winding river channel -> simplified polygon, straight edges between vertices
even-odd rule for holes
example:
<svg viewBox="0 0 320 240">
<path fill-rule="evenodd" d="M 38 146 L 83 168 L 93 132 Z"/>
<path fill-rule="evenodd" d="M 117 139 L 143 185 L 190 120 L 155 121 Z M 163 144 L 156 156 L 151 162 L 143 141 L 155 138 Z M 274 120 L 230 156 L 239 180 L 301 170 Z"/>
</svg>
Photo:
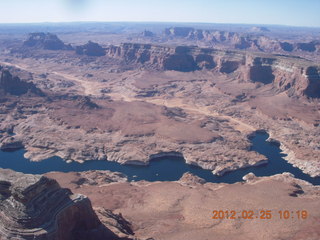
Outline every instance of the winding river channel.
<svg viewBox="0 0 320 240">
<path fill-rule="evenodd" d="M 173 157 L 165 157 L 152 160 L 148 166 L 128 165 L 122 165 L 116 162 L 102 161 L 88 161 L 82 164 L 74 162 L 68 164 L 60 158 L 55 157 L 39 162 L 32 162 L 24 157 L 24 150 L 20 150 L 12 152 L 8 152 L 0 151 L 0 168 L 8 168 L 19 172 L 35 174 L 41 174 L 53 171 L 66 172 L 79 171 L 77 172 L 92 170 L 104 170 L 117 171 L 127 175 L 130 181 L 146 180 L 147 181 L 174 181 L 180 179 L 185 172 L 190 172 L 204 179 L 208 182 L 223 183 L 233 183 L 241 181 L 243 176 L 251 172 L 258 176 L 268 176 L 285 172 L 290 172 L 297 178 L 307 181 L 315 185 L 320 185 L 320 177 L 313 178 L 308 175 L 303 173 L 300 169 L 294 167 L 282 158 L 286 155 L 281 153 L 280 147 L 275 144 L 266 141 L 269 134 L 260 132 L 255 134 L 251 139 L 252 143 L 252 150 L 260 153 L 268 158 L 268 164 L 255 167 L 250 167 L 226 173 L 222 176 L 213 175 L 211 171 L 202 169 L 198 167 L 186 164 L 183 158 Z"/>
</svg>

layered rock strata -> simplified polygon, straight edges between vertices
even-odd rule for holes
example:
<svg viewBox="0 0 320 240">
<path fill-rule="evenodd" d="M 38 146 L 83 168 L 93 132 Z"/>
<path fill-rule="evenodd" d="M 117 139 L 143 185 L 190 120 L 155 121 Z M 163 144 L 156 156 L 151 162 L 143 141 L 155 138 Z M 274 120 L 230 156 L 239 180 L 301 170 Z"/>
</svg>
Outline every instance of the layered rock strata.
<svg viewBox="0 0 320 240">
<path fill-rule="evenodd" d="M 251 33 L 244 33 L 224 31 L 212 30 L 195 29 L 190 27 L 174 27 L 170 28 L 166 28 L 164 31 L 164 34 L 167 38 L 172 39 L 183 39 L 191 41 L 203 42 L 212 46 L 217 46 L 226 47 L 236 49 L 242 49 L 266 52 L 299 52 L 312 53 L 319 52 L 320 46 L 319 41 L 300 42 L 294 41 L 287 42 L 289 41 L 275 39 L 265 36 L 261 34 L 253 34 L 253 32 L 258 33 L 262 33 L 269 32 L 269 30 L 263 27 L 256 27 L 252 29 Z"/>
<path fill-rule="evenodd" d="M 173 70 L 183 72 L 190 72 L 205 69 L 229 74 L 234 73 L 238 74 L 239 79 L 267 84 L 273 83 L 280 91 L 288 91 L 288 95 L 304 96 L 312 98 L 320 98 L 320 66 L 315 65 L 311 62 L 297 58 L 282 56 L 263 54 L 257 54 L 233 51 L 227 51 L 212 49 L 208 49 L 193 47 L 179 46 L 174 48 L 147 44 L 139 44 L 125 43 L 119 46 L 111 46 L 107 48 L 107 54 L 112 57 L 119 57 L 128 62 L 142 64 L 146 68 L 165 70 Z"/>
<path fill-rule="evenodd" d="M 9 170 L 0 170 L 0 239 L 48 239 L 52 240 L 89 239 L 119 239 L 115 234 L 105 227 L 102 224 L 96 215 L 91 206 L 90 200 L 85 196 L 80 194 L 73 194 L 69 189 L 61 188 L 55 180 L 39 175 L 32 175 L 19 173 Z"/>
<path fill-rule="evenodd" d="M 89 41 L 89 42 L 83 45 L 79 46 L 76 47 L 76 53 L 80 55 L 95 56 L 104 56 L 105 54 L 105 50 L 97 43 L 96 43 Z"/>
<path fill-rule="evenodd" d="M 30 33 L 27 39 L 24 41 L 23 46 L 26 47 L 30 47 L 42 49 L 51 50 L 70 50 L 72 49 L 71 45 L 67 45 L 57 37 L 57 35 L 50 33 L 36 32 L 38 33 Z"/>
<path fill-rule="evenodd" d="M 30 93 L 38 95 L 43 95 L 43 92 L 39 89 L 31 82 L 27 82 L 22 80 L 17 76 L 12 75 L 9 70 L 4 68 L 0 65 L 0 72 L 1 76 L 0 81 L 0 91 L 2 91 L 4 95 L 5 94 L 15 95 L 19 96 L 23 94 Z"/>
</svg>

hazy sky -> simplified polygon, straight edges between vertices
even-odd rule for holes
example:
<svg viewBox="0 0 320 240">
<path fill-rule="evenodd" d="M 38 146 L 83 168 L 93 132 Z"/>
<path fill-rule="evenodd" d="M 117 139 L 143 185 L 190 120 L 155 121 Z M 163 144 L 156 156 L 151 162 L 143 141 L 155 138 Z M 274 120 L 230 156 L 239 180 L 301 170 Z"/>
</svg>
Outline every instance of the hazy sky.
<svg viewBox="0 0 320 240">
<path fill-rule="evenodd" d="M 274 24 L 304 26 L 315 26 L 320 27 L 320 0 L 0 0 L 1 6 L 0 23 L 21 22 L 56 22 L 79 21 L 133 21 L 198 22 L 223 23 L 242 23 L 265 24 Z"/>
</svg>

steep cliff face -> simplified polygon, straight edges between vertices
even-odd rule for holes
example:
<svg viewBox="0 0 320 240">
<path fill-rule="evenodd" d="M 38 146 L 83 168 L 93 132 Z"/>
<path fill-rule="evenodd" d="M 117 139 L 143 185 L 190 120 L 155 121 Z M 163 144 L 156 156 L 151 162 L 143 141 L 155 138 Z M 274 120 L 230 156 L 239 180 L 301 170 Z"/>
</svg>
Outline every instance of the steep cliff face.
<svg viewBox="0 0 320 240">
<path fill-rule="evenodd" d="M 274 64 L 276 60 L 275 58 L 266 58 L 260 57 L 248 56 L 246 59 L 246 65 L 247 69 L 248 79 L 254 82 L 260 82 L 265 84 L 269 84 L 273 82 L 275 78 L 272 67 Z"/>
<path fill-rule="evenodd" d="M 40 33 L 30 33 L 27 39 L 27 40 L 24 41 L 23 46 L 28 47 L 33 47 L 45 49 L 50 50 L 70 50 L 73 48 L 69 45 L 67 45 L 62 42 L 55 34 L 39 32 Z"/>
<path fill-rule="evenodd" d="M 287 91 L 288 96 L 305 96 L 309 98 L 320 98 L 320 78 L 319 74 L 320 66 L 313 66 L 309 64 L 312 64 L 303 60 L 298 60 L 294 58 L 284 57 L 258 57 L 251 55 L 246 57 L 246 70 L 245 79 L 256 82 L 261 82 L 265 84 L 273 84 L 280 91 Z"/>
<path fill-rule="evenodd" d="M 174 54 L 165 58 L 163 66 L 165 70 L 173 70 L 183 72 L 188 72 L 197 70 L 197 66 L 194 60 L 192 55 L 186 54 Z"/>
<path fill-rule="evenodd" d="M 88 43 L 81 46 L 77 46 L 76 49 L 76 53 L 80 55 L 95 56 L 104 56 L 106 54 L 104 49 L 97 43 L 96 43 L 89 41 Z"/>
<path fill-rule="evenodd" d="M 316 50 L 316 47 L 317 43 L 315 42 L 309 42 L 305 43 L 297 43 L 297 49 L 304 51 L 313 52 L 317 51 Z"/>
<path fill-rule="evenodd" d="M 7 69 L 3 69 L 0 65 L 1 78 L 0 79 L 0 91 L 2 90 L 3 92 L 8 94 L 20 96 L 20 95 L 28 93 L 32 93 L 38 95 L 43 95 L 43 94 L 40 89 L 37 88 L 33 83 L 29 82 L 22 81 L 18 76 L 13 76 Z"/>
<path fill-rule="evenodd" d="M 160 48 L 156 46 L 152 46 L 151 44 L 138 44 L 128 43 L 124 43 L 119 46 L 109 46 L 106 50 L 108 55 L 112 57 L 119 58 L 121 58 L 128 62 L 131 62 L 145 64 L 161 65 L 163 61 L 163 54 L 170 54 L 173 52 L 172 49 L 168 48 Z"/>
<path fill-rule="evenodd" d="M 244 80 L 266 84 L 272 84 L 281 91 L 287 91 L 288 95 L 304 96 L 312 98 L 320 98 L 319 88 L 320 90 L 319 72 L 320 66 L 310 66 L 311 63 L 302 59 L 277 55 L 248 53 L 239 51 L 228 51 L 188 46 L 169 47 L 146 44 L 140 44 L 126 43 L 119 46 L 109 46 L 106 50 L 108 56 L 122 59 L 128 63 L 138 64 L 143 67 L 148 69 L 169 70 L 184 72 L 188 72 L 205 69 L 213 71 L 217 71 L 224 74 L 230 74 L 235 72 Z"/>
<path fill-rule="evenodd" d="M 320 68 L 318 67 L 319 68 L 313 66 L 309 67 L 305 70 L 306 79 L 308 80 L 308 83 L 306 88 L 304 91 L 305 95 L 315 98 L 320 98 Z"/>
<path fill-rule="evenodd" d="M 198 69 L 198 67 L 193 56 L 190 53 L 191 48 L 185 47 L 176 47 L 175 52 L 175 53 L 165 57 L 164 60 L 163 64 L 163 68 L 166 70 L 173 70 L 183 72 L 187 72 L 194 71 Z"/>
<path fill-rule="evenodd" d="M 227 61 L 221 61 L 220 70 L 221 73 L 231 73 L 237 70 L 240 64 L 240 62 L 236 61 L 231 61 L 225 60 Z"/>
<path fill-rule="evenodd" d="M 189 72 L 197 70 L 206 69 L 213 69 L 216 65 L 216 64 L 212 55 L 208 54 L 206 50 L 193 47 L 178 46 L 174 48 L 167 47 L 161 46 L 156 46 L 149 44 L 139 44 L 125 43 L 120 46 L 111 46 L 107 48 L 107 54 L 112 57 L 121 58 L 128 62 L 142 64 L 147 67 L 165 70 L 172 70 L 184 72 Z"/>
<path fill-rule="evenodd" d="M 283 50 L 287 52 L 291 52 L 295 49 L 294 48 L 293 44 L 286 42 L 280 42 L 280 46 L 282 49 Z"/>
<path fill-rule="evenodd" d="M 67 240 L 75 239 L 79 240 L 84 239 L 119 239 L 112 232 L 103 226 L 94 212 L 91 206 L 90 200 L 86 196 L 72 194 L 71 190 L 61 188 L 55 180 L 39 175 L 30 175 L 19 173 L 9 170 L 0 170 L 0 239 L 34 239 Z"/>
<path fill-rule="evenodd" d="M 275 77 L 273 74 L 273 72 L 271 66 L 251 66 L 249 71 L 250 79 L 251 80 L 255 82 L 260 82 L 266 84 L 272 83 L 275 78 Z"/>
<path fill-rule="evenodd" d="M 213 56 L 209 55 L 202 53 L 204 54 L 198 54 L 195 58 L 196 63 L 200 69 L 212 69 L 216 67 L 216 64 L 214 60 Z"/>
</svg>

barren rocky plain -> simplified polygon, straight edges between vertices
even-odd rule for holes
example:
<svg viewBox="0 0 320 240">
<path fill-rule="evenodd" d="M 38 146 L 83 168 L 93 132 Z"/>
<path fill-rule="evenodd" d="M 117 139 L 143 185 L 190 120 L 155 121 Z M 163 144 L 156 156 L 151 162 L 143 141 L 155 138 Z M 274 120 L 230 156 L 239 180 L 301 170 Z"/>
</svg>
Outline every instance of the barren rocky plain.
<svg viewBox="0 0 320 240">
<path fill-rule="evenodd" d="M 320 177 L 320 36 L 311 29 L 286 30 L 261 27 L 242 27 L 230 26 L 224 31 L 222 26 L 177 27 L 153 25 L 142 26 L 97 24 L 66 26 L 0 26 L 0 61 L 1 69 L 0 92 L 0 149 L 5 150 L 25 149 L 25 157 L 34 162 L 57 156 L 68 162 L 76 161 L 84 164 L 90 160 L 113 161 L 123 164 L 147 165 L 152 159 L 164 156 L 182 156 L 188 164 L 195 165 L 219 175 L 242 168 L 266 164 L 269 159 L 251 149 L 250 137 L 258 131 L 266 131 L 270 136 L 268 140 L 280 146 L 288 162 L 313 177 Z M 54 178 L 63 187 L 88 196 L 96 213 L 103 224 L 108 225 L 104 217 L 109 208 L 132 223 L 131 231 L 121 231 L 121 237 L 131 238 L 134 232 L 136 238 L 176 239 L 320 239 L 320 188 L 286 173 L 264 178 L 247 175 L 244 182 L 233 184 L 207 183 L 193 175 L 186 174 L 177 182 L 128 182 L 124 176 L 109 179 L 110 172 L 95 171 L 82 173 L 48 173 L 47 177 Z M 238 211 L 268 209 L 276 212 L 287 209 L 291 211 L 307 210 L 310 216 L 307 220 L 295 219 L 284 220 L 275 217 L 267 220 L 224 219 L 218 220 L 211 219 L 213 210 L 229 210 Z M 52 33 L 42 32 L 44 28 Z"/>
</svg>

